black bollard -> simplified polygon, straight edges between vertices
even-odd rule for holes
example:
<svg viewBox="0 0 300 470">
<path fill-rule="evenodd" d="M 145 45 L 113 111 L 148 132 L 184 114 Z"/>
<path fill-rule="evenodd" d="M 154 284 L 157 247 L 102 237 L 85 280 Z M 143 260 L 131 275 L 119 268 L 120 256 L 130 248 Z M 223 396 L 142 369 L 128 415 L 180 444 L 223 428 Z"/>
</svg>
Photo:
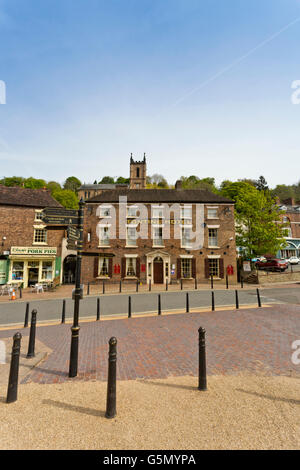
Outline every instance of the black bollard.
<svg viewBox="0 0 300 470">
<path fill-rule="evenodd" d="M 195 278 L 195 290 L 197 290 L 197 278 Z"/>
<path fill-rule="evenodd" d="M 258 288 L 256 289 L 257 293 L 258 307 L 261 307 L 261 302 L 259 290 Z"/>
<path fill-rule="evenodd" d="M 151 278 L 149 281 L 149 291 L 151 291 Z"/>
<path fill-rule="evenodd" d="M 116 374 L 117 352 L 117 339 L 113 336 L 109 341 L 109 347 L 108 370 L 107 394 L 107 400 L 105 417 L 109 419 L 116 417 Z"/>
<path fill-rule="evenodd" d="M 31 319 L 30 333 L 29 340 L 27 356 L 25 357 L 30 358 L 35 356 L 35 340 L 36 326 L 36 322 L 37 310 L 35 309 L 32 310 Z"/>
<path fill-rule="evenodd" d="M 105 282 L 103 279 L 103 294 L 105 294 Z"/>
<path fill-rule="evenodd" d="M 168 291 L 168 280 L 166 280 L 166 291 Z"/>
<path fill-rule="evenodd" d="M 120 280 L 119 291 L 121 294 L 122 290 L 122 280 Z"/>
<path fill-rule="evenodd" d="M 136 292 L 138 292 L 139 281 L 137 279 L 136 284 Z"/>
<path fill-rule="evenodd" d="M 62 308 L 62 317 L 61 322 L 62 324 L 65 323 L 65 315 L 66 305 L 66 301 L 64 298 Z"/>
<path fill-rule="evenodd" d="M 214 286 L 213 285 L 213 275 L 211 275 L 211 288 L 212 290 Z"/>
<path fill-rule="evenodd" d="M 87 295 L 91 294 L 90 293 L 90 283 L 88 283 L 87 290 Z"/>
<path fill-rule="evenodd" d="M 128 299 L 128 318 L 131 318 L 131 296 L 129 296 Z"/>
<path fill-rule="evenodd" d="M 158 296 L 158 315 L 161 315 L 161 298 L 159 293 Z"/>
<path fill-rule="evenodd" d="M 189 313 L 189 294 L 187 291 L 186 296 L 186 312 Z"/>
<path fill-rule="evenodd" d="M 215 309 L 215 304 L 214 295 L 214 291 L 211 292 L 212 296 L 212 311 L 216 310 Z"/>
<path fill-rule="evenodd" d="M 206 367 L 206 361 L 205 340 L 205 329 L 201 327 L 198 329 L 199 337 L 199 369 L 198 386 L 198 390 L 205 391 L 207 390 Z"/>
<path fill-rule="evenodd" d="M 180 280 L 181 284 L 181 290 L 183 290 L 183 280 L 182 279 Z"/>
<path fill-rule="evenodd" d="M 22 298 L 22 288 L 20 285 L 19 290 L 19 297 Z"/>
<path fill-rule="evenodd" d="M 236 309 L 239 309 L 239 303 L 238 296 L 238 292 L 239 291 L 235 290 L 235 297 L 236 305 Z"/>
<path fill-rule="evenodd" d="M 96 320 L 99 321 L 100 319 L 100 299 L 98 296 L 97 301 L 97 309 Z"/>
<path fill-rule="evenodd" d="M 19 361 L 22 335 L 19 332 L 14 335 L 13 340 L 13 344 L 12 351 L 10 368 L 9 379 L 6 402 L 9 403 L 15 402 L 17 400 L 18 386 L 19 365 Z"/>
<path fill-rule="evenodd" d="M 228 289 L 228 276 L 226 273 L 226 289 Z"/>
<path fill-rule="evenodd" d="M 29 315 L 29 302 L 26 303 L 25 317 L 24 324 L 24 328 L 28 327 Z"/>
</svg>

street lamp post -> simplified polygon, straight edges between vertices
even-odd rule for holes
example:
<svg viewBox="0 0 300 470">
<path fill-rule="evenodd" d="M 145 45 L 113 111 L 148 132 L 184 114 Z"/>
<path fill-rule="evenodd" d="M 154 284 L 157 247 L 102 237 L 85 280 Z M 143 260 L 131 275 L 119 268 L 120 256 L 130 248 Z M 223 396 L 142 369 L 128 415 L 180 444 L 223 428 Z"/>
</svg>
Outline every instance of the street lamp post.
<svg viewBox="0 0 300 470">
<path fill-rule="evenodd" d="M 81 295 L 81 264 L 82 260 L 83 240 L 83 230 L 84 208 L 84 202 L 82 198 L 79 203 L 78 218 L 78 227 L 80 235 L 79 239 L 77 243 L 77 254 L 76 263 L 75 282 L 74 303 L 74 307 L 73 324 L 71 330 L 72 334 L 71 339 L 70 361 L 69 368 L 69 377 L 77 377 L 78 357 L 79 333 L 80 328 L 79 325 L 79 311 Z"/>
</svg>

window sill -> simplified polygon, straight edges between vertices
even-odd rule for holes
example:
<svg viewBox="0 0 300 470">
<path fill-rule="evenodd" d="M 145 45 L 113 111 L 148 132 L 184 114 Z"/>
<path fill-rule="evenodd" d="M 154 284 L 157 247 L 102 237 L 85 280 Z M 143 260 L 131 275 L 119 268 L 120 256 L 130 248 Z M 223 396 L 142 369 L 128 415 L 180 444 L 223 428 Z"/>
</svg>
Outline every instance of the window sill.
<svg viewBox="0 0 300 470">
<path fill-rule="evenodd" d="M 108 276 L 97 276 L 96 279 L 104 280 L 107 279 L 112 279 Z"/>
<path fill-rule="evenodd" d="M 152 248 L 165 248 L 165 245 L 152 245 Z"/>
<path fill-rule="evenodd" d="M 125 248 L 138 248 L 138 246 L 136 245 L 125 245 Z"/>
<path fill-rule="evenodd" d="M 111 246 L 109 245 L 99 245 L 98 248 L 111 248 Z"/>
<path fill-rule="evenodd" d="M 48 246 L 48 243 L 46 242 L 33 242 L 33 245 L 38 246 Z"/>
<path fill-rule="evenodd" d="M 208 245 L 208 248 L 211 249 L 220 249 L 220 247 L 218 246 L 212 246 Z"/>
</svg>

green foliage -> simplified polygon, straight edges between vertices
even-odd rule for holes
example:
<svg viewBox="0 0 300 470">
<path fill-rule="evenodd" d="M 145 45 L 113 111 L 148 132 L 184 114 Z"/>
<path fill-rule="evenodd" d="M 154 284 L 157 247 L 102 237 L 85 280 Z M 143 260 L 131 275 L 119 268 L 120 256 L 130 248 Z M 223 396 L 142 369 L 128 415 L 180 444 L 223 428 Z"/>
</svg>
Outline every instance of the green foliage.
<svg viewBox="0 0 300 470">
<path fill-rule="evenodd" d="M 56 200 L 63 206 L 68 209 L 78 209 L 78 199 L 76 194 L 74 191 L 67 189 L 55 189 L 52 194 L 52 197 Z"/>
<path fill-rule="evenodd" d="M 4 178 L 0 180 L 0 184 L 10 187 L 18 186 L 22 187 L 24 185 L 25 179 L 22 177 L 12 176 L 14 177 L 4 177 Z"/>
<path fill-rule="evenodd" d="M 52 195 L 54 193 L 52 192 L 56 190 L 60 190 L 62 189 L 60 184 L 59 183 L 54 181 L 51 181 L 47 183 L 47 190 L 48 188 L 51 192 Z"/>
<path fill-rule="evenodd" d="M 129 178 L 125 178 L 121 176 L 117 178 L 116 183 L 119 184 L 128 184 L 129 186 L 130 180 Z"/>
<path fill-rule="evenodd" d="M 169 186 L 167 180 L 162 176 L 164 175 L 158 174 L 157 173 L 146 178 L 146 185 L 148 189 L 165 189 L 169 188 Z"/>
<path fill-rule="evenodd" d="M 269 191 L 260 191 L 250 184 L 246 182 L 235 182 L 225 186 L 222 191 L 222 195 L 235 201 L 236 239 L 237 246 L 243 247 L 245 256 L 250 257 L 262 255 L 269 253 L 273 255 L 285 244 L 286 224 L 281 223 L 281 218 L 282 213 L 276 204 Z"/>
<path fill-rule="evenodd" d="M 188 177 L 181 176 L 182 185 L 182 189 L 200 189 L 210 191 L 214 193 L 218 193 L 218 189 L 215 185 L 215 179 L 211 177 L 207 177 L 201 179 L 194 175 L 192 175 Z"/>
<path fill-rule="evenodd" d="M 66 190 L 70 190 L 76 192 L 77 192 L 80 186 L 81 186 L 81 182 L 78 178 L 74 176 L 69 176 L 65 181 L 63 187 Z"/>
<path fill-rule="evenodd" d="M 104 176 L 100 182 L 99 180 L 99 184 L 114 184 L 115 182 L 113 177 L 108 176 Z"/>
<path fill-rule="evenodd" d="M 45 180 L 41 179 L 36 179 L 32 177 L 28 177 L 24 182 L 24 187 L 26 188 L 35 189 L 39 189 L 46 188 L 47 186 L 47 184 Z"/>
</svg>

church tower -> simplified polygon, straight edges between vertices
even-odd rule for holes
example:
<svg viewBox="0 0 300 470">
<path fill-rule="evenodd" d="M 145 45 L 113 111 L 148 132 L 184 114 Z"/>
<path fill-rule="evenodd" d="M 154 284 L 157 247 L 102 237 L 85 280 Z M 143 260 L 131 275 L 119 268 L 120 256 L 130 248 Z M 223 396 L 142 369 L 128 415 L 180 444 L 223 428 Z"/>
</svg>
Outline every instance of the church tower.
<svg viewBox="0 0 300 470">
<path fill-rule="evenodd" d="M 142 161 L 134 161 L 132 155 L 131 153 L 130 162 L 130 189 L 145 189 L 146 187 L 146 157 L 144 152 L 144 157 Z"/>
</svg>

